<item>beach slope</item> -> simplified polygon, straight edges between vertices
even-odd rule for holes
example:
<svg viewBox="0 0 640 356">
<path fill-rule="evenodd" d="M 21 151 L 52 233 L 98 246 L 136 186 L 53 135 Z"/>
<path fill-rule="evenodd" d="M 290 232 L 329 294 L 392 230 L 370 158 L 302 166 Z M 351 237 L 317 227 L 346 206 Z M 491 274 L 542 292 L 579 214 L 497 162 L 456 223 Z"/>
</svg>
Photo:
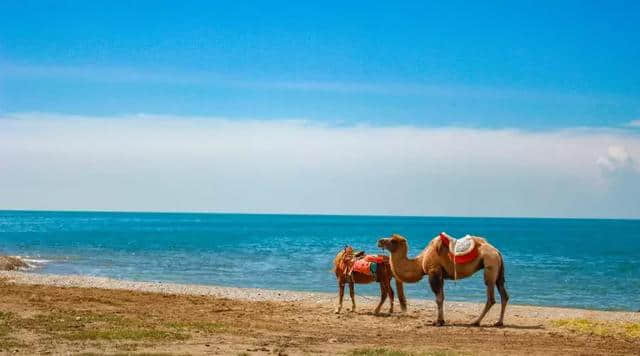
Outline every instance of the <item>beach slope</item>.
<svg viewBox="0 0 640 356">
<path fill-rule="evenodd" d="M 429 325 L 435 313 L 434 303 L 430 301 L 409 300 L 409 313 L 377 316 L 371 314 L 376 298 L 358 296 L 358 311 L 334 314 L 335 295 L 330 294 L 124 281 L 82 276 L 57 276 L 12 271 L 0 273 L 0 352 L 16 354 L 51 353 L 86 353 L 109 354 L 122 353 L 223 354 L 344 354 L 348 355 L 509 354 L 547 355 L 552 354 L 635 354 L 640 350 L 640 313 L 616 312 L 525 306 L 509 306 L 504 328 L 488 327 L 496 319 L 499 308 L 494 308 L 485 320 L 486 327 L 466 327 L 482 308 L 481 304 L 454 302 L 446 303 L 447 326 L 438 328 Z"/>
</svg>

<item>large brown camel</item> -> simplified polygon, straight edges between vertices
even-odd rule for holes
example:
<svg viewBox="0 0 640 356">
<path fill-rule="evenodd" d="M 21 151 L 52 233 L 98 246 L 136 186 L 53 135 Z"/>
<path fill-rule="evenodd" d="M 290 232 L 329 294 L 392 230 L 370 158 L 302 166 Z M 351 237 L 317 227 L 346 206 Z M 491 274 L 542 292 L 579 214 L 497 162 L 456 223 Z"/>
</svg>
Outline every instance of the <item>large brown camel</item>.
<svg viewBox="0 0 640 356">
<path fill-rule="evenodd" d="M 389 314 L 393 313 L 394 293 L 391 284 L 392 273 L 388 257 L 384 256 L 383 263 L 379 263 L 375 275 L 370 275 L 359 272 L 352 269 L 353 264 L 358 257 L 351 247 L 347 246 L 336 255 L 333 262 L 334 266 L 333 268 L 338 282 L 339 298 L 339 304 L 334 313 L 340 313 L 343 302 L 345 283 L 349 283 L 349 291 L 352 303 L 352 313 L 356 310 L 354 284 L 368 284 L 376 281 L 380 283 L 381 297 L 380 301 L 375 309 L 374 314 L 378 315 L 388 295 L 390 299 L 390 305 Z M 396 285 L 398 296 L 402 311 L 406 311 L 406 300 L 402 282 L 396 279 Z"/>
<path fill-rule="evenodd" d="M 487 299 L 485 306 L 481 314 L 471 325 L 478 326 L 486 314 L 495 303 L 494 289 L 497 285 L 501 298 L 501 311 L 499 320 L 493 326 L 502 326 L 506 307 L 509 297 L 505 288 L 504 267 L 502 256 L 498 250 L 481 237 L 472 237 L 477 247 L 477 256 L 469 262 L 454 265 L 449 249 L 448 243 L 444 243 L 440 236 L 434 238 L 416 258 L 412 259 L 407 257 L 408 247 L 407 239 L 394 233 L 390 238 L 383 238 L 378 241 L 378 246 L 391 251 L 390 265 L 396 280 L 408 283 L 416 283 L 426 274 L 429 278 L 429 284 L 436 297 L 438 315 L 434 325 L 439 326 L 444 325 L 443 307 L 444 297 L 444 279 L 462 279 L 470 276 L 479 270 L 484 268 L 484 279 L 486 287 Z"/>
</svg>

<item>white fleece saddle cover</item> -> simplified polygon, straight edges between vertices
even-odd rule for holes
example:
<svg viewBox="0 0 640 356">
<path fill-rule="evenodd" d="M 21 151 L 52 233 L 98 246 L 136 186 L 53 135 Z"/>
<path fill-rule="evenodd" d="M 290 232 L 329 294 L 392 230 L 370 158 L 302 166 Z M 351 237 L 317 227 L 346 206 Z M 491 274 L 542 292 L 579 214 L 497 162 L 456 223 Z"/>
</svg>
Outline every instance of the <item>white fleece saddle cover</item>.
<svg viewBox="0 0 640 356">
<path fill-rule="evenodd" d="M 450 252 L 455 256 L 463 256 L 468 254 L 473 251 L 475 246 L 475 242 L 472 237 L 473 236 L 467 235 L 462 238 L 457 239 L 445 233 L 442 233 L 445 237 L 449 239 Z"/>
</svg>

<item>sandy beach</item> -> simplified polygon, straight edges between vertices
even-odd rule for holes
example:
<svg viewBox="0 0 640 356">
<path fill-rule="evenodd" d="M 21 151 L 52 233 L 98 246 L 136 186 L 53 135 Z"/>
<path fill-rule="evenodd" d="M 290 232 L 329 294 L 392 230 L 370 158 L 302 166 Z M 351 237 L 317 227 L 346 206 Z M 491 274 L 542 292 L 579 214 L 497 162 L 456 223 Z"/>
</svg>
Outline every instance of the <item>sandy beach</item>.
<svg viewBox="0 0 640 356">
<path fill-rule="evenodd" d="M 397 304 L 395 313 L 377 316 L 371 314 L 377 297 L 357 296 L 357 312 L 349 312 L 350 302 L 340 315 L 333 314 L 337 296 L 331 294 L 148 282 L 137 282 L 85 276 L 62 276 L 13 271 L 0 273 L 0 351 L 7 354 L 62 353 L 126 354 L 133 353 L 208 354 L 290 354 L 402 355 L 441 354 L 638 354 L 640 349 L 640 313 L 510 305 L 504 328 L 496 328 L 489 326 L 496 320 L 499 309 L 495 307 L 485 319 L 482 327 L 470 327 L 466 325 L 482 309 L 480 304 L 450 301 L 446 303 L 446 326 L 438 328 L 430 325 L 435 314 L 435 304 L 428 300 L 410 300 L 408 313 L 401 313 Z"/>
</svg>

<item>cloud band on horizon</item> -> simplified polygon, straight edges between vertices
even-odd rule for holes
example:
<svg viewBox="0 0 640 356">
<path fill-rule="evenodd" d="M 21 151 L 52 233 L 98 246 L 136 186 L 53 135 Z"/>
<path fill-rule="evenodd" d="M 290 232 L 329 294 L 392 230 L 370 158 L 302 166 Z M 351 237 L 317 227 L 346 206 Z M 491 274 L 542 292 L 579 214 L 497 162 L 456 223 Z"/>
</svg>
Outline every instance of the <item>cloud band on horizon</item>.
<svg viewBox="0 0 640 356">
<path fill-rule="evenodd" d="M 357 214 L 487 216 L 602 217 L 640 218 L 640 193 L 638 189 L 640 144 L 637 133 L 610 129 L 570 129 L 530 132 L 510 129 L 432 128 L 401 126 L 378 127 L 365 125 L 333 126 L 298 120 L 234 120 L 146 115 L 142 116 L 92 117 L 40 114 L 16 114 L 0 117 L 0 209 L 112 210 Z"/>
</svg>

